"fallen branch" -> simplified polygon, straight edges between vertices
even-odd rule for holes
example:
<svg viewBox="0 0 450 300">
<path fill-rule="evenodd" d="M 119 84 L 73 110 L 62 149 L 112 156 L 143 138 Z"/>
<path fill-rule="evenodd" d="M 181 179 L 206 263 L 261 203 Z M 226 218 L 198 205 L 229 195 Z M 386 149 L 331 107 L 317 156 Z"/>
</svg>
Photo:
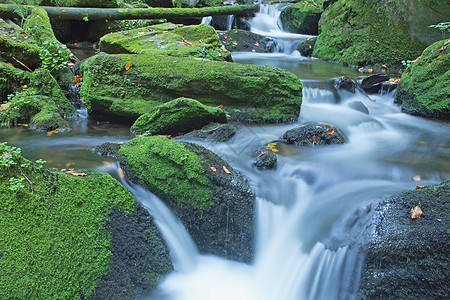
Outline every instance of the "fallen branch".
<svg viewBox="0 0 450 300">
<path fill-rule="evenodd" d="M 106 8 L 92 8 L 70 7 L 61 7 L 41 6 L 47 13 L 50 19 L 69 20 L 83 20 L 87 21 L 102 20 L 146 19 L 179 18 L 184 18 L 201 17 L 217 15 L 243 15 L 253 13 L 259 11 L 259 3 L 252 5 L 241 5 L 195 8 Z M 21 17 L 15 11 L 17 5 L 0 4 L 0 18 L 8 18 Z M 21 6 L 29 14 L 34 6 Z"/>
</svg>

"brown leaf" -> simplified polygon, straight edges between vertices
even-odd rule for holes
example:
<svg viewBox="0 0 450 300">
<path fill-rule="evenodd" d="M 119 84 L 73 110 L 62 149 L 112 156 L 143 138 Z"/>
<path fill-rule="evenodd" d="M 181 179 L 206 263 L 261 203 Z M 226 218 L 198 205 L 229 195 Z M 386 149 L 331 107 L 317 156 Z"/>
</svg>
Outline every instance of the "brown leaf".
<svg viewBox="0 0 450 300">
<path fill-rule="evenodd" d="M 128 71 L 130 68 L 130 62 L 127 62 L 125 66 L 125 70 Z"/>
<path fill-rule="evenodd" d="M 315 134 L 312 139 L 312 143 L 313 145 L 317 143 L 317 140 Z"/>
<path fill-rule="evenodd" d="M 422 215 L 422 211 L 419 206 L 415 206 L 415 207 L 411 209 L 410 213 L 411 219 L 415 219 L 421 216 Z"/>
<path fill-rule="evenodd" d="M 333 128 L 329 128 L 327 131 L 328 136 L 329 135 L 332 135 L 334 133 L 334 129 Z"/>
<path fill-rule="evenodd" d="M 224 166 L 223 165 L 223 169 L 225 173 L 230 174 L 232 173 Z"/>
</svg>

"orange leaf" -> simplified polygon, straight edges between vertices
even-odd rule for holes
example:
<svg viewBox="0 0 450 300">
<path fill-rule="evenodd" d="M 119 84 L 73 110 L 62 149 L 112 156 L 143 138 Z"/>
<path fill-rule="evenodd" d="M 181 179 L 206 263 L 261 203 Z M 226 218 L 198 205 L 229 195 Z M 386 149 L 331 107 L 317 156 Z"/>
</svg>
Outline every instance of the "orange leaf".
<svg viewBox="0 0 450 300">
<path fill-rule="evenodd" d="M 275 148 L 271 148 L 271 151 L 275 152 L 279 152 L 279 150 Z"/>
<path fill-rule="evenodd" d="M 210 169 L 214 172 L 216 172 L 216 168 L 214 167 L 210 167 Z"/>
<path fill-rule="evenodd" d="M 64 13 L 65 13 L 65 10 L 62 8 L 59 9 Z"/>
<path fill-rule="evenodd" d="M 102 164 L 106 166 L 110 165 L 112 163 L 108 161 L 102 161 Z"/>
<path fill-rule="evenodd" d="M 333 128 L 329 128 L 327 131 L 328 136 L 329 135 L 332 135 L 334 133 L 334 129 Z"/>
<path fill-rule="evenodd" d="M 225 173 L 230 174 L 232 173 L 224 166 L 223 165 L 223 169 Z"/>
<path fill-rule="evenodd" d="M 422 215 L 422 211 L 419 206 L 416 206 L 412 209 L 411 209 L 410 213 L 411 219 L 415 219 L 421 216 Z"/>
<path fill-rule="evenodd" d="M 122 145 L 124 143 L 122 142 L 118 142 L 117 145 Z"/>
<path fill-rule="evenodd" d="M 124 178 L 125 176 L 123 169 L 119 167 L 118 170 L 118 174 L 120 178 Z"/>
<path fill-rule="evenodd" d="M 313 145 L 317 143 L 316 136 L 314 135 L 312 139 L 312 141 Z"/>
<path fill-rule="evenodd" d="M 416 189 L 421 189 L 425 187 L 423 186 L 416 186 L 417 187 L 414 189 L 418 190 Z"/>
<path fill-rule="evenodd" d="M 125 66 L 125 70 L 128 71 L 130 68 L 130 62 L 127 62 Z"/>
<path fill-rule="evenodd" d="M 258 157 L 258 158 L 264 155 L 266 153 L 264 152 L 263 152 L 259 154 Z"/>
<path fill-rule="evenodd" d="M 223 104 L 221 104 L 217 107 L 219 108 L 223 108 Z"/>
<path fill-rule="evenodd" d="M 437 60 L 443 57 L 443 54 L 442 54 L 435 59 Z"/>
<path fill-rule="evenodd" d="M 47 134 L 47 136 L 50 136 L 54 133 L 58 133 L 58 131 L 56 130 L 51 130 L 53 131 L 48 131 Z"/>
</svg>

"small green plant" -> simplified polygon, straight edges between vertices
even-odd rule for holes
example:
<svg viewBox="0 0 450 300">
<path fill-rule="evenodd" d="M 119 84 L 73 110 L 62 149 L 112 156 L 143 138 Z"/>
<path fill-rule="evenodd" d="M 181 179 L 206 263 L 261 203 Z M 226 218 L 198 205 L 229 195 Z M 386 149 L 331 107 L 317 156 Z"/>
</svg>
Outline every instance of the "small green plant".
<svg viewBox="0 0 450 300">
<path fill-rule="evenodd" d="M 39 55 L 42 62 L 42 66 L 50 71 L 56 70 L 60 70 L 67 67 L 67 62 L 71 54 L 66 45 L 63 44 L 56 40 L 51 40 L 49 41 L 44 41 L 39 48 Z"/>
<path fill-rule="evenodd" d="M 8 125 L 8 126 L 16 124 L 18 120 L 27 116 L 32 109 L 30 105 L 32 102 L 34 97 L 37 93 L 35 89 L 29 89 L 24 86 L 24 90 L 7 96 L 8 105 L 0 111 L 0 118 L 4 120 Z"/>
<path fill-rule="evenodd" d="M 303 10 L 308 10 L 312 8 L 317 9 L 315 8 L 323 10 L 323 4 L 324 0 L 310 0 L 306 1 L 301 1 L 294 4 L 303 8 Z"/>
<path fill-rule="evenodd" d="M 439 29 L 442 33 L 442 39 L 445 39 L 446 34 L 446 30 L 448 32 L 450 32 L 450 22 L 445 22 L 434 25 L 431 25 L 428 27 L 433 28 Z"/>
<path fill-rule="evenodd" d="M 405 60 L 407 61 L 404 60 L 400 62 L 403 64 L 401 65 L 403 65 L 407 68 L 409 68 L 411 65 L 412 61 L 410 60 Z"/>
</svg>

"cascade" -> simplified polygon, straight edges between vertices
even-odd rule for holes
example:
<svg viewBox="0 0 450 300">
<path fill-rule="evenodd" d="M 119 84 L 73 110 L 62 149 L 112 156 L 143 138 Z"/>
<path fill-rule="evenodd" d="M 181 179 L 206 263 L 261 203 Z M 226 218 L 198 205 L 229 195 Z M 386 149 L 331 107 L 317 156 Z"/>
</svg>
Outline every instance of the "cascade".
<svg viewBox="0 0 450 300">
<path fill-rule="evenodd" d="M 208 17 L 203 17 L 201 21 L 201 24 L 211 25 L 212 20 L 212 16 L 206 16 Z"/>
</svg>

